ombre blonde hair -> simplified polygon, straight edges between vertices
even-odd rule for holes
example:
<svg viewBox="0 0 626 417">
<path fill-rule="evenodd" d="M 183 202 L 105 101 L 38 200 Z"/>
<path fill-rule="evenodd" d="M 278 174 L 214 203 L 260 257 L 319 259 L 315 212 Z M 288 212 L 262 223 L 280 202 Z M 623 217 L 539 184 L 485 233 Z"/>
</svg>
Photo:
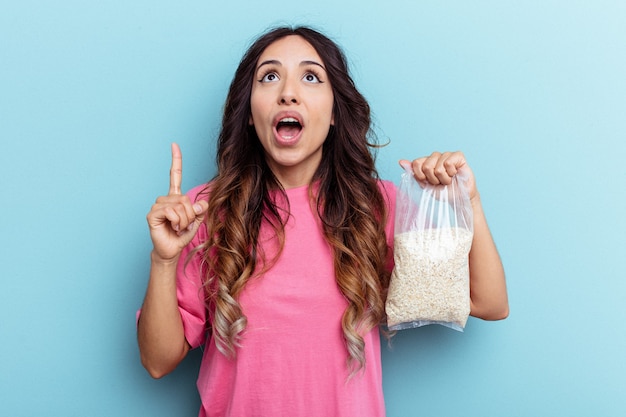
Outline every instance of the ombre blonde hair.
<svg viewBox="0 0 626 417">
<path fill-rule="evenodd" d="M 261 223 L 266 222 L 274 231 L 281 248 L 284 241 L 284 227 L 288 212 L 281 211 L 273 198 L 277 193 L 287 201 L 283 188 L 266 163 L 263 149 L 253 127 L 249 125 L 252 82 L 258 58 L 271 43 L 290 35 L 299 35 L 312 45 L 323 60 L 334 95 L 334 123 L 323 146 L 322 161 L 313 178 L 316 188 L 311 187 L 312 204 L 321 219 L 322 233 L 332 249 L 337 284 L 348 303 L 342 318 L 342 328 L 347 350 L 347 365 L 353 372 L 365 366 L 365 346 L 363 335 L 380 324 L 384 317 L 384 304 L 389 278 L 386 266 L 389 259 L 385 231 L 387 204 L 380 188 L 372 151 L 376 146 L 370 139 L 370 107 L 356 88 L 350 76 L 344 54 L 334 42 L 315 30 L 305 27 L 281 27 L 267 32 L 253 43 L 241 60 L 231 84 L 225 105 L 218 143 L 217 159 L 218 173 L 207 187 L 209 208 L 205 221 L 209 232 L 207 241 L 200 247 L 206 266 L 204 281 L 207 306 L 212 313 L 212 334 L 218 349 L 227 356 L 235 356 L 240 337 L 246 326 L 246 318 L 237 298 L 253 274 L 270 269 L 273 259 L 264 260 L 260 266 L 258 259 L 265 259 L 258 242 Z"/>
</svg>

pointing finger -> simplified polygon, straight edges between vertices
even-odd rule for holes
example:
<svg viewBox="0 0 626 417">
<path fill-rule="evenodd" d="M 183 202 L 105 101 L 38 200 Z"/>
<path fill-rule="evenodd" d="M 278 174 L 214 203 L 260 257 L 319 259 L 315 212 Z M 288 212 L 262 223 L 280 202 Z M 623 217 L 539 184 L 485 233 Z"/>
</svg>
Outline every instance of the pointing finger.
<svg viewBox="0 0 626 417">
<path fill-rule="evenodd" d="M 182 171 L 182 155 L 181 151 L 179 147 L 176 143 L 172 143 L 171 149 L 172 153 L 172 162 L 170 172 L 170 180 L 169 195 L 181 195 Z"/>
</svg>

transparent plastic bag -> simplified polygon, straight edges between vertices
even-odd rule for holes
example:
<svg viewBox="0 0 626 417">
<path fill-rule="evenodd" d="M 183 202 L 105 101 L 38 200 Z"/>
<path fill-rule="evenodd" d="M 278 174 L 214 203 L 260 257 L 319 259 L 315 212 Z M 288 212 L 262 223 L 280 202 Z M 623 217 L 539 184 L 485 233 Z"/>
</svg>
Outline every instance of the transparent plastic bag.
<svg viewBox="0 0 626 417">
<path fill-rule="evenodd" d="M 395 219 L 394 256 L 395 265 L 392 274 L 386 303 L 387 325 L 390 330 L 399 330 L 433 324 L 438 324 L 463 332 L 470 310 L 469 273 L 468 257 L 473 237 L 473 215 L 467 187 L 467 175 L 460 169 L 450 185 L 423 184 L 415 180 L 411 167 L 406 167 L 397 194 Z"/>
</svg>

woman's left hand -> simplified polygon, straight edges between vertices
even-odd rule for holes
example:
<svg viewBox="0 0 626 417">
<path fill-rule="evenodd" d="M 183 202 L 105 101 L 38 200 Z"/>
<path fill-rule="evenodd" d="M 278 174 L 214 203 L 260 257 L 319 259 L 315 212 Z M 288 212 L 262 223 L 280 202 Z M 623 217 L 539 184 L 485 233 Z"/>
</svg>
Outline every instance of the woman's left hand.
<svg viewBox="0 0 626 417">
<path fill-rule="evenodd" d="M 475 179 L 473 173 L 466 160 L 462 152 L 458 151 L 456 152 L 443 152 L 445 153 L 434 152 L 429 156 L 418 158 L 411 162 L 407 160 L 401 160 L 400 165 L 404 167 L 411 166 L 416 180 L 435 185 L 448 185 L 452 182 L 452 178 L 458 173 L 463 173 L 468 179 L 469 196 L 471 201 L 478 195 Z"/>
</svg>

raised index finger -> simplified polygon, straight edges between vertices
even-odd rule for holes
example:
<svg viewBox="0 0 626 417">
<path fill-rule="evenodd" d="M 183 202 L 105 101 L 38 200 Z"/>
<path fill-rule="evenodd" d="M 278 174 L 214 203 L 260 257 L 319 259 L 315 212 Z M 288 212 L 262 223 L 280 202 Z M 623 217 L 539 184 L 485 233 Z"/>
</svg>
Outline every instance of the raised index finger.
<svg viewBox="0 0 626 417">
<path fill-rule="evenodd" d="M 179 147 L 176 143 L 172 143 L 171 149 L 172 153 L 172 162 L 170 172 L 170 180 L 169 195 L 177 195 L 181 194 L 182 172 L 182 155 L 181 151 Z"/>
</svg>

